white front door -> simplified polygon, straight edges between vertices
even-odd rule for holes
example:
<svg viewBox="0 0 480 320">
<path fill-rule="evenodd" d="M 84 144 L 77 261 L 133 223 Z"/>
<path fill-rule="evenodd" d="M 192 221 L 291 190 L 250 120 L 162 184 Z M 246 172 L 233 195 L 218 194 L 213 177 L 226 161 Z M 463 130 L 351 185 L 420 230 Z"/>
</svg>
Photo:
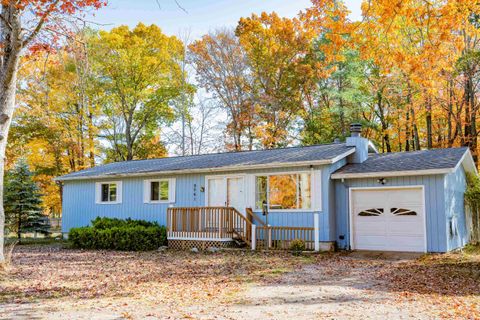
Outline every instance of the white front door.
<svg viewBox="0 0 480 320">
<path fill-rule="evenodd" d="M 207 197 L 208 202 L 207 205 L 211 207 L 222 207 L 226 206 L 226 190 L 225 179 L 222 177 L 218 178 L 211 178 L 207 179 L 208 187 L 208 193 Z"/>
<path fill-rule="evenodd" d="M 407 187 L 409 188 L 353 189 L 351 193 L 351 213 L 352 217 L 351 224 L 352 249 L 369 250 L 426 252 L 425 229 L 425 222 L 423 198 L 423 189 L 418 187 Z"/>
<path fill-rule="evenodd" d="M 207 206 L 226 206 L 233 207 L 242 212 L 245 208 L 244 179 L 242 176 L 221 176 L 217 177 L 207 177 L 207 184 L 208 188 L 206 198 Z"/>
<path fill-rule="evenodd" d="M 245 208 L 244 183 L 244 177 L 227 177 L 227 206 L 232 207 L 236 209 L 242 213 Z"/>
</svg>

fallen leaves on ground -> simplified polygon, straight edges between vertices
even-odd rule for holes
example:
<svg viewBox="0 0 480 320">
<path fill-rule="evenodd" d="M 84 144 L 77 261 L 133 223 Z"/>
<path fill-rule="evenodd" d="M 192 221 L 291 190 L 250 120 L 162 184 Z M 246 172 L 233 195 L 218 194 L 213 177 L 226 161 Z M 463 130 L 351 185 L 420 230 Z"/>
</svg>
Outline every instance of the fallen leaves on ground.
<svg viewBox="0 0 480 320">
<path fill-rule="evenodd" d="M 180 251 L 144 252 L 87 251 L 66 249 L 61 246 L 18 246 L 15 251 L 14 261 L 15 267 L 4 279 L 0 280 L 0 302 L 20 303 L 37 300 L 66 297 L 78 299 L 93 299 L 103 297 L 129 297 L 149 300 L 153 303 L 170 304 L 174 307 L 207 301 L 218 303 L 223 303 L 246 283 L 264 279 L 274 278 L 302 264 L 304 259 L 293 259 L 290 254 L 265 253 L 261 254 L 244 251 L 225 252 L 214 254 L 196 254 Z"/>
<path fill-rule="evenodd" d="M 141 253 L 106 251 L 87 251 L 67 249 L 60 245 L 42 246 L 19 246 L 14 250 L 12 271 L 0 278 L 0 302 L 13 304 L 30 303 L 37 305 L 53 299 L 75 303 L 89 302 L 89 309 L 101 305 L 110 306 L 121 301 L 123 305 L 114 305 L 128 318 L 135 317 L 135 303 L 161 308 L 186 318 L 191 317 L 190 306 L 196 306 L 195 313 L 207 315 L 213 311 L 221 313 L 233 305 L 242 305 L 241 294 L 249 286 L 271 286 L 276 284 L 322 286 L 339 286 L 360 291 L 365 301 L 384 292 L 385 299 L 382 303 L 417 306 L 421 305 L 423 311 L 436 317 L 480 319 L 480 255 L 469 255 L 458 253 L 443 255 L 428 255 L 419 259 L 402 261 L 377 258 L 366 258 L 347 253 L 332 253 L 299 257 L 286 253 L 267 253 L 243 251 L 230 251 L 215 253 L 194 253 L 178 251 L 150 252 Z M 348 308 L 348 301 L 337 301 Z M 286 308 L 284 304 L 273 308 Z M 151 314 L 155 315 L 154 307 Z"/>
</svg>

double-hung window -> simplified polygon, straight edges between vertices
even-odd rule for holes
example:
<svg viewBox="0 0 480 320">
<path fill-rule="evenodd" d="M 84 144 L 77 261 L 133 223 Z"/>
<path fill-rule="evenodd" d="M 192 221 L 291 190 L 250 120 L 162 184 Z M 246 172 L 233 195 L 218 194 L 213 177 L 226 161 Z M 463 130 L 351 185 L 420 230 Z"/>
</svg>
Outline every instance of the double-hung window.
<svg viewBox="0 0 480 320">
<path fill-rule="evenodd" d="M 175 192 L 175 179 L 154 179 L 150 180 L 144 180 L 144 203 L 169 203 L 174 202 Z"/>
<path fill-rule="evenodd" d="M 311 173 L 306 172 L 304 173 L 273 174 L 256 176 L 255 181 L 255 208 L 261 210 L 265 202 L 270 210 L 308 210 L 312 209 L 312 192 L 311 188 L 312 184 L 312 180 Z"/>
<path fill-rule="evenodd" d="M 103 204 L 116 204 L 122 202 L 122 184 L 119 180 L 114 182 L 100 182 L 96 183 L 96 203 Z"/>
</svg>

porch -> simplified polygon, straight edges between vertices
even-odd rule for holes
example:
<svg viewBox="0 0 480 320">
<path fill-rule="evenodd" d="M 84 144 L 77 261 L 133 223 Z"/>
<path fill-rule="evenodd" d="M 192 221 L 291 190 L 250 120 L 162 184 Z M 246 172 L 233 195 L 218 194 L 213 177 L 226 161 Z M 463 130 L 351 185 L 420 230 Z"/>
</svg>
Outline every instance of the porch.
<svg viewBox="0 0 480 320">
<path fill-rule="evenodd" d="M 314 225 L 310 227 L 280 226 L 273 226 L 267 225 L 249 207 L 245 210 L 246 216 L 233 207 L 175 207 L 167 209 L 167 237 L 169 246 L 178 249 L 198 248 L 203 249 L 210 247 L 222 247 L 239 246 L 248 247 L 254 250 L 260 249 L 289 250 L 292 240 L 303 240 L 306 250 L 320 251 L 319 230 L 319 219 L 318 214 L 314 214 Z"/>
</svg>

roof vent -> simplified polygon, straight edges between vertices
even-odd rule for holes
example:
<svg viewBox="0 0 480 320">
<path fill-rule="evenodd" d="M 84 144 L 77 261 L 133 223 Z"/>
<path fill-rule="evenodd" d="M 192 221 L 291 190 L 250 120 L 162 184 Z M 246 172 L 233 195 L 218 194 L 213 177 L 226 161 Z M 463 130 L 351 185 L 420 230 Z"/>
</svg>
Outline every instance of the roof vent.
<svg viewBox="0 0 480 320">
<path fill-rule="evenodd" d="M 350 129 L 351 137 L 359 137 L 361 136 L 361 132 L 362 126 L 360 123 L 353 123 L 350 125 Z"/>
<path fill-rule="evenodd" d="M 341 141 L 339 138 L 335 138 L 333 142 L 334 144 L 338 144 L 342 142 Z"/>
</svg>

